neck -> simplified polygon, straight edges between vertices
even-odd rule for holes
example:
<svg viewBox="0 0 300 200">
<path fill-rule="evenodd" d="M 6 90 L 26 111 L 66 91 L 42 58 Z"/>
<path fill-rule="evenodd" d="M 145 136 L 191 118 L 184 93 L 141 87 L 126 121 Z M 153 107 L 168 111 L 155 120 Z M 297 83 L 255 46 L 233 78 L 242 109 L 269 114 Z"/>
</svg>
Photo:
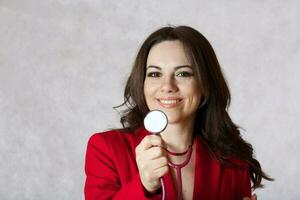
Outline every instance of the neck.
<svg viewBox="0 0 300 200">
<path fill-rule="evenodd" d="M 164 141 L 167 148 L 171 151 L 177 152 L 181 152 L 186 151 L 193 141 L 193 128 L 194 122 L 192 119 L 190 122 L 182 124 L 178 124 L 176 123 L 172 124 L 168 124 L 167 128 L 162 132 L 161 131 L 161 136 Z"/>
</svg>

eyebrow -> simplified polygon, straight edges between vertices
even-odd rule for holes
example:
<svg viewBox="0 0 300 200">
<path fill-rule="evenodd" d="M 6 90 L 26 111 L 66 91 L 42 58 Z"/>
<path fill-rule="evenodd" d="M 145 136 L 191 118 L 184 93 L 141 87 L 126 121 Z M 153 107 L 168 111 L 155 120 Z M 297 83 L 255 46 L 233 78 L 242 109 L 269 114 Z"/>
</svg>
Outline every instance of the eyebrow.
<svg viewBox="0 0 300 200">
<path fill-rule="evenodd" d="M 181 66 L 176 66 L 175 69 L 176 70 L 183 68 L 187 68 L 185 67 L 192 69 L 194 69 L 189 65 L 179 65 Z M 148 67 L 147 65 L 147 69 L 151 68 L 155 68 L 156 69 L 161 70 L 161 67 L 153 65 L 149 65 Z"/>
</svg>

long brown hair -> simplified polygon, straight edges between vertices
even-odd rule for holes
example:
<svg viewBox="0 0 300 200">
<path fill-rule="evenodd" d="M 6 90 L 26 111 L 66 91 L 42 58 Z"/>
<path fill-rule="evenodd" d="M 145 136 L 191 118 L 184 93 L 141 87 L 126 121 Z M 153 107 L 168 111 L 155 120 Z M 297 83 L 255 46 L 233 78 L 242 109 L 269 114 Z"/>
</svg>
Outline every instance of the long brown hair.
<svg viewBox="0 0 300 200">
<path fill-rule="evenodd" d="M 261 182 L 263 178 L 267 180 L 274 180 L 263 172 L 259 163 L 253 156 L 253 149 L 251 145 L 242 139 L 238 126 L 233 123 L 228 113 L 228 108 L 230 104 L 230 92 L 218 61 L 214 51 L 208 40 L 203 35 L 193 28 L 186 26 L 168 26 L 159 29 L 151 34 L 142 45 L 135 60 L 132 70 L 125 87 L 124 96 L 124 103 L 117 107 L 124 106 L 128 107 L 122 112 L 121 121 L 124 130 L 128 130 L 133 133 L 136 128 L 142 127 L 144 117 L 149 112 L 144 96 L 143 88 L 146 71 L 146 63 L 149 51 L 154 45 L 164 41 L 178 40 L 182 42 L 186 54 L 195 71 L 200 87 L 199 89 L 203 97 L 202 101 L 195 120 L 194 134 L 199 134 L 207 146 L 209 151 L 213 153 L 220 152 L 218 159 L 221 163 L 226 163 L 228 157 L 233 155 L 240 159 L 245 160 L 249 163 L 250 169 L 250 176 L 253 183 L 253 188 L 262 187 Z"/>
</svg>

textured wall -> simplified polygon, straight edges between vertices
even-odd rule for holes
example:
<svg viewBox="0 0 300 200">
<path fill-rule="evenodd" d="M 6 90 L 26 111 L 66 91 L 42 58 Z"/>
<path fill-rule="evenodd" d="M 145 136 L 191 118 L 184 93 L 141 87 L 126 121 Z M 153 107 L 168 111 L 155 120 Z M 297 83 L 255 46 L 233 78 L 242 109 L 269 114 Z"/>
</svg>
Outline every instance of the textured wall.
<svg viewBox="0 0 300 200">
<path fill-rule="evenodd" d="M 277 0 L 219 1 L 214 0 L 198 1 L 159 1 L 59 0 L 0 0 L 0 175 L 0 199 L 6 200 L 17 199 L 83 199 L 84 173 L 84 157 L 87 140 L 93 132 L 119 126 L 118 115 L 111 107 L 121 103 L 123 86 L 138 48 L 149 33 L 162 26 L 168 24 L 193 26 L 201 32 L 211 41 L 228 80 L 232 94 L 231 115 L 234 121 L 245 129 L 243 136 L 252 143 L 264 169 L 271 175 L 276 178 L 275 182 L 267 184 L 265 189 L 256 191 L 260 199 L 299 199 L 300 195 L 299 151 L 300 85 L 299 77 L 300 31 L 300 3 L 296 0 L 281 1 Z"/>
</svg>

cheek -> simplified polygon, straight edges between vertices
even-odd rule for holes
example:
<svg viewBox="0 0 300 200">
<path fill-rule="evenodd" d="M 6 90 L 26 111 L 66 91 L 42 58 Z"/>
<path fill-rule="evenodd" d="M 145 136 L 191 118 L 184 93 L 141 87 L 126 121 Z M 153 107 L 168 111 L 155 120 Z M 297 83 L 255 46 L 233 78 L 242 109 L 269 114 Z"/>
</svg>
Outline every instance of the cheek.
<svg viewBox="0 0 300 200">
<path fill-rule="evenodd" d="M 150 81 L 145 81 L 144 84 L 144 95 L 146 96 L 150 96 L 154 95 L 157 89 L 157 84 L 153 83 Z"/>
<path fill-rule="evenodd" d="M 149 110 L 153 109 L 154 105 L 154 102 L 155 92 L 152 85 L 145 82 L 144 87 L 144 96 L 146 104 Z"/>
<path fill-rule="evenodd" d="M 146 82 L 144 84 L 144 96 L 147 104 L 149 104 L 149 100 L 150 102 L 152 95 L 153 97 L 153 90 L 150 84 Z"/>
<path fill-rule="evenodd" d="M 149 85 L 145 80 L 143 89 L 144 93 L 144 95 L 146 98 L 149 94 Z"/>
<path fill-rule="evenodd" d="M 190 101 L 191 104 L 194 105 L 200 105 L 201 98 L 201 94 L 198 87 L 194 85 L 191 86 L 183 88 L 182 87 L 181 91 L 184 91 L 185 95 L 189 97 Z"/>
<path fill-rule="evenodd" d="M 199 90 L 199 87 L 195 86 L 196 87 L 192 87 L 191 90 L 191 95 L 192 93 L 194 97 L 197 102 L 199 103 L 201 99 L 201 94 Z"/>
</svg>

